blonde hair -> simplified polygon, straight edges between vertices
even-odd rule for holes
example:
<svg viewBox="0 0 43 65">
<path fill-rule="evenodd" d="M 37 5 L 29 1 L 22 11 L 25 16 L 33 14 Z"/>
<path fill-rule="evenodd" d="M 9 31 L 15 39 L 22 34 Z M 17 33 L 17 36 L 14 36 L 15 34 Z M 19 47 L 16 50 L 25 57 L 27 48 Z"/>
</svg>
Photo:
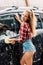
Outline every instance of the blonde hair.
<svg viewBox="0 0 43 65">
<path fill-rule="evenodd" d="M 32 33 L 33 36 L 36 36 L 36 22 L 37 20 L 35 15 L 33 11 L 31 10 L 26 12 L 30 13 L 29 14 L 30 18 L 30 22 L 29 22 Z"/>
</svg>

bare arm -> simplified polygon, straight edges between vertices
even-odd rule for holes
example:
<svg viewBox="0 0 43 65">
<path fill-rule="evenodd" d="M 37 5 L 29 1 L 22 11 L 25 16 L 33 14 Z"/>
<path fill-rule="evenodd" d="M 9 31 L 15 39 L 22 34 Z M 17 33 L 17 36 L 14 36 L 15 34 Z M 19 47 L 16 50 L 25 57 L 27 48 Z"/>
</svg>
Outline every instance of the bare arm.
<svg viewBox="0 0 43 65">
<path fill-rule="evenodd" d="M 29 0 L 25 0 L 26 6 L 29 6 L 31 4 L 27 1 Z"/>
<path fill-rule="evenodd" d="M 5 39 L 5 43 L 8 44 L 15 44 L 16 40 L 18 43 L 20 40 L 20 38 L 16 38 L 10 39 L 7 37 Z"/>
<path fill-rule="evenodd" d="M 19 15 L 17 13 L 15 17 L 17 21 L 21 24 L 22 24 L 22 20 L 21 22 Z"/>
<path fill-rule="evenodd" d="M 16 41 L 19 42 L 20 40 L 20 38 L 12 38 L 14 39 L 9 39 L 9 42 L 13 42 L 11 41 L 16 42 Z"/>
</svg>

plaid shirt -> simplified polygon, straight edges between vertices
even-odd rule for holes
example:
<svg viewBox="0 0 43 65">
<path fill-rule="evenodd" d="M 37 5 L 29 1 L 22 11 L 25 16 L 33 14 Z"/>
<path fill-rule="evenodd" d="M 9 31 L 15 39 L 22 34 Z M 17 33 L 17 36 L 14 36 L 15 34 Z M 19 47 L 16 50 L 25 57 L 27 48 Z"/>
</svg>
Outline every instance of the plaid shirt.
<svg viewBox="0 0 43 65">
<path fill-rule="evenodd" d="M 21 24 L 19 32 L 20 36 L 20 42 L 23 42 L 27 39 L 31 39 L 31 30 L 29 24 L 25 22 L 26 23 Z"/>
</svg>

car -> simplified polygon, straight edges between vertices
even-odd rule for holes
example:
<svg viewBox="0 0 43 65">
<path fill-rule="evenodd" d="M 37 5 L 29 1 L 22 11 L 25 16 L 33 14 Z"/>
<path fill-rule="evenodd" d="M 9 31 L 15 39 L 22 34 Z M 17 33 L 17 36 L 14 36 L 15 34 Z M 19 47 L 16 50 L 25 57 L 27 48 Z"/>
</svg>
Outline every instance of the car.
<svg viewBox="0 0 43 65">
<path fill-rule="evenodd" d="M 34 61 L 32 62 L 37 63 L 38 63 L 38 65 L 40 64 L 41 57 L 43 50 L 43 21 L 40 16 L 41 15 L 36 15 L 37 19 L 36 31 L 37 33 L 36 37 L 35 37 L 32 39 L 33 43 L 34 44 L 36 48 L 36 52 L 34 56 Z"/>
<path fill-rule="evenodd" d="M 1 27 L 0 27 L 0 30 L 1 32 L 0 32 L 0 49 L 3 50 L 3 53 L 2 54 L 6 54 L 5 52 L 6 52 L 6 47 L 7 47 L 8 51 L 7 51 L 7 54 L 8 54 L 9 51 L 10 51 L 9 55 L 7 55 L 8 58 L 10 58 L 9 63 L 13 63 L 13 61 L 14 61 L 14 63 L 16 64 L 17 61 L 19 61 L 16 58 L 18 58 L 19 55 L 17 55 L 18 54 L 18 49 L 17 49 L 17 53 L 16 52 L 14 52 L 14 49 L 12 49 L 13 48 L 15 47 L 15 51 L 16 51 L 16 47 L 18 47 L 18 44 L 15 45 L 13 46 L 12 45 L 7 45 L 4 43 L 4 41 L 2 42 L 2 41 L 6 36 L 9 36 L 12 37 L 13 36 L 13 33 L 15 34 L 18 34 L 19 31 L 19 28 L 20 28 L 20 23 L 19 22 L 17 22 L 17 20 L 15 19 L 15 13 L 18 13 L 21 18 L 21 15 L 24 10 L 19 10 L 19 9 L 18 10 L 12 10 L 12 11 L 7 10 L 6 12 L 0 13 L 0 25 Z M 33 65 L 36 63 L 38 63 L 37 65 L 39 65 L 39 63 L 41 59 L 41 56 L 43 51 L 43 19 L 41 18 L 41 16 L 40 16 L 40 12 L 35 11 L 35 14 L 37 19 L 37 24 L 36 24 L 36 32 L 37 32 L 37 34 L 36 37 L 34 37 L 32 39 L 33 44 L 35 45 L 36 48 L 36 53 L 34 54 L 34 57 L 33 57 Z M 13 55 L 15 53 L 17 55 L 17 57 L 16 57 Z M 7 61 L 4 61 L 4 62 L 8 62 L 8 59 L 7 59 Z M 11 53 L 11 56 L 9 57 L 10 53 Z M 20 56 L 22 51 L 20 52 Z M 14 60 L 14 56 L 16 60 Z M 0 60 L 3 63 L 0 58 Z M 3 47 L 4 49 L 2 49 Z M 10 58 L 12 56 L 12 58 Z M 7 63 L 6 65 L 8 65 Z M 5 52 L 4 52 L 5 49 Z M 12 32 L 14 32 L 12 33 Z M 1 57 L 1 55 L 0 56 Z M 13 59 L 11 60 L 11 59 Z M 14 65 L 12 64 L 12 65 Z M 5 48 L 4 47 L 5 47 Z M 12 49 L 12 50 L 11 49 Z M 20 51 L 20 50 L 19 50 Z M 5 59 L 6 60 L 6 59 Z M 1 64 L 1 63 L 0 63 Z M 19 65 L 19 64 L 18 65 Z"/>
</svg>

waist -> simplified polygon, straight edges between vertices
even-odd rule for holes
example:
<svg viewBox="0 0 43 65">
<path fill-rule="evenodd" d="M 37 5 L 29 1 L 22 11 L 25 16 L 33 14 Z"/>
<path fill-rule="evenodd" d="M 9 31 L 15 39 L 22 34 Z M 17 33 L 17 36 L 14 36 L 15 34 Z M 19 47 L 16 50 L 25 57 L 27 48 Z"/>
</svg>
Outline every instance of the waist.
<svg viewBox="0 0 43 65">
<path fill-rule="evenodd" d="M 27 39 L 19 42 L 23 43 L 28 42 L 32 42 L 32 39 Z"/>
<path fill-rule="evenodd" d="M 32 39 L 26 39 L 25 42 L 32 42 Z"/>
</svg>

